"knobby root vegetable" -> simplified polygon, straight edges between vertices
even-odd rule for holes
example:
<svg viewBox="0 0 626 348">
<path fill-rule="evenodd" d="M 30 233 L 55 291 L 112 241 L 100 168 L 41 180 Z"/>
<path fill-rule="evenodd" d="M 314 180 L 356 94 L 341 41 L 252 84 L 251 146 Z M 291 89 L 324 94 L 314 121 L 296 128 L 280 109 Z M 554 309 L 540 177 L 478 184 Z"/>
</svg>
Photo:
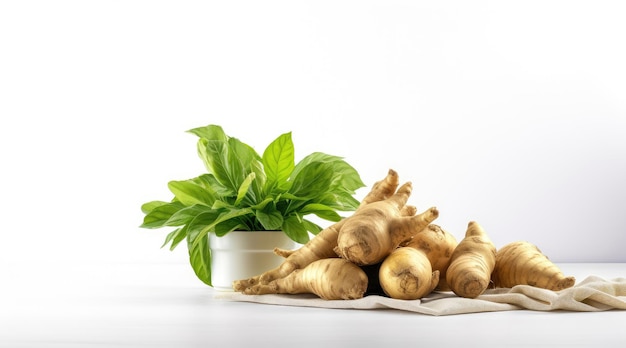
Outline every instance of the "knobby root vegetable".
<svg viewBox="0 0 626 348">
<path fill-rule="evenodd" d="M 283 250 L 278 248 L 274 250 L 275 253 L 286 258 L 283 263 L 276 268 L 267 271 L 259 275 L 247 279 L 237 280 L 233 282 L 233 290 L 241 292 L 250 287 L 260 284 L 267 284 L 271 281 L 285 277 L 294 271 L 305 267 L 309 264 L 317 260 L 337 257 L 334 249 L 337 245 L 338 234 L 346 220 L 352 217 L 348 217 L 320 231 L 317 235 L 304 245 L 295 251 Z M 399 184 L 398 174 L 394 170 L 390 169 L 385 178 L 375 183 L 368 194 L 362 199 L 357 211 L 365 207 L 374 202 L 380 201 L 388 198 L 394 194 Z M 415 208 L 410 206 L 405 206 L 402 211 L 406 214 L 415 214 Z"/>
<path fill-rule="evenodd" d="M 405 217 L 402 212 L 412 191 L 412 184 L 408 182 L 399 188 L 395 194 L 385 200 L 373 202 L 357 210 L 350 218 L 346 219 L 338 234 L 336 251 L 337 255 L 359 265 L 372 265 L 382 261 L 401 244 L 406 242 L 438 217 L 438 210 L 433 207 L 420 214 Z"/>
<path fill-rule="evenodd" d="M 346 260 L 338 258 L 328 258 L 315 261 L 303 268 L 295 270 L 285 277 L 277 279 L 267 284 L 260 284 L 256 286 L 245 289 L 244 293 L 249 294 L 294 294 L 311 293 L 316 295 L 325 300 L 343 300 L 358 299 L 363 297 L 367 289 L 368 283 L 368 278 L 364 271 L 358 266 Z"/>
<path fill-rule="evenodd" d="M 405 246 L 423 251 L 430 262 L 433 271 L 439 271 L 439 282 L 435 290 L 444 291 L 449 291 L 450 289 L 447 283 L 446 278 L 447 270 L 449 266 L 452 254 L 459 243 L 454 236 L 443 229 L 438 225 L 434 224 L 430 224 L 414 236 Z"/>
<path fill-rule="evenodd" d="M 427 295 L 432 292 L 439 282 L 440 272 L 432 269 L 431 264 L 424 251 L 409 247 L 399 247 L 393 251 L 390 255 L 385 258 L 380 267 L 379 274 L 379 282 L 385 294 L 394 299 L 411 300 L 419 299 Z"/>
<path fill-rule="evenodd" d="M 480 295 L 489 287 L 491 279 L 491 275 L 494 269 L 496 261 L 496 248 L 482 227 L 477 222 L 470 221 L 465 236 L 459 243 L 452 254 L 449 266 L 446 273 L 446 279 L 449 286 L 456 295 L 467 298 L 475 298 Z"/>
<path fill-rule="evenodd" d="M 536 245 L 525 241 L 517 241 L 508 244 L 498 250 L 496 257 L 496 265 L 492 275 L 492 279 L 496 287 L 510 288 L 516 285 L 530 285 L 536 287 L 557 291 L 572 287 L 575 283 L 575 278 L 571 276 L 566 277 L 556 265 L 544 255 Z"/>
</svg>

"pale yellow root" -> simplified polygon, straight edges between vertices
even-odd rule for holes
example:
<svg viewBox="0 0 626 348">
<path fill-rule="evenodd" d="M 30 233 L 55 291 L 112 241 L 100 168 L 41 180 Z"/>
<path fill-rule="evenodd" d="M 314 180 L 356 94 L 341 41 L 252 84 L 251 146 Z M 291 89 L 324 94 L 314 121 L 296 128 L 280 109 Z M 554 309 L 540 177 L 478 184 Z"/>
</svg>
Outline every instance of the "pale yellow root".
<svg viewBox="0 0 626 348">
<path fill-rule="evenodd" d="M 440 273 L 437 270 L 433 271 L 430 262 L 423 251 L 409 247 L 401 247 L 394 250 L 390 255 L 385 258 L 380 267 L 378 279 L 385 294 L 394 299 L 411 300 L 419 299 L 431 293 L 439 282 Z"/>
<path fill-rule="evenodd" d="M 338 233 L 346 221 L 352 217 L 348 217 L 324 229 L 308 242 L 297 250 L 289 251 L 278 248 L 274 250 L 276 254 L 286 258 L 284 262 L 277 268 L 269 270 L 266 272 L 247 279 L 237 280 L 233 282 L 233 289 L 240 292 L 247 288 L 261 284 L 266 284 L 276 279 L 283 278 L 295 270 L 303 268 L 312 262 L 321 259 L 337 257 L 334 249 L 337 245 Z M 398 185 L 398 174 L 394 170 L 390 169 L 385 178 L 375 183 L 370 191 L 361 202 L 357 211 L 379 200 L 387 199 L 394 194 Z M 407 213 L 411 213 L 411 208 L 407 208 Z"/>
<path fill-rule="evenodd" d="M 257 286 L 248 288 L 243 291 L 244 294 L 294 294 L 311 293 L 316 295 L 325 300 L 346 300 L 362 298 L 367 290 L 368 280 L 367 276 L 361 268 L 346 260 L 337 258 L 330 258 L 315 261 L 303 268 L 295 270 L 283 278 L 277 279 L 267 284 L 260 284 Z"/>
<path fill-rule="evenodd" d="M 449 266 L 446 273 L 446 279 L 447 283 L 453 292 L 459 296 L 467 298 L 475 298 L 480 295 L 489 287 L 491 280 L 491 275 L 495 266 L 496 260 L 496 248 L 482 227 L 477 223 L 472 221 L 468 225 L 465 237 L 460 242 L 452 254 Z"/>
<path fill-rule="evenodd" d="M 496 258 L 496 265 L 492 275 L 492 279 L 496 287 L 510 288 L 516 285 L 529 285 L 541 288 L 557 291 L 572 287 L 576 281 L 572 276 L 566 277 L 556 265 L 533 244 L 525 241 L 517 241 L 508 244 L 497 251 Z"/>
<path fill-rule="evenodd" d="M 443 229 L 439 226 L 434 224 L 430 224 L 415 236 L 405 245 L 423 251 L 430 262 L 433 270 L 439 271 L 439 282 L 435 290 L 444 291 L 451 290 L 447 283 L 446 278 L 447 270 L 449 266 L 452 254 L 459 243 L 454 236 Z"/>
</svg>

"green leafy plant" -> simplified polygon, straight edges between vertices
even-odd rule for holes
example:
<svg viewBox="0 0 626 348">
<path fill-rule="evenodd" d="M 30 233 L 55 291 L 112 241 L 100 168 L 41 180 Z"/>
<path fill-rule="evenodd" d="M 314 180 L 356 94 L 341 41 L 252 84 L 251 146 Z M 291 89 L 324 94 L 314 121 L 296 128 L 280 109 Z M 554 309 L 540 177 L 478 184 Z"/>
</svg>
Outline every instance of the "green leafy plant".
<svg viewBox="0 0 626 348">
<path fill-rule="evenodd" d="M 305 217 L 311 214 L 332 222 L 342 219 L 337 211 L 354 211 L 360 203 L 353 197 L 357 189 L 365 186 L 356 170 L 340 157 L 315 151 L 295 164 L 295 153 L 291 132 L 280 135 L 260 155 L 250 146 L 233 137 L 227 136 L 219 125 L 209 125 L 187 131 L 199 137 L 196 148 L 208 172 L 191 179 L 169 182 L 168 187 L 174 196 L 170 201 L 154 200 L 140 206 L 145 215 L 141 227 L 153 229 L 164 227 L 176 228 L 166 236 L 163 247 L 169 244 L 171 250 L 185 240 L 188 247 L 191 266 L 200 280 L 211 286 L 211 259 L 208 234 L 213 233 L 220 237 L 234 230 L 261 231 L 280 230 L 296 242 L 303 244 L 309 240 L 309 232 L 315 235 L 323 228 Z"/>
</svg>

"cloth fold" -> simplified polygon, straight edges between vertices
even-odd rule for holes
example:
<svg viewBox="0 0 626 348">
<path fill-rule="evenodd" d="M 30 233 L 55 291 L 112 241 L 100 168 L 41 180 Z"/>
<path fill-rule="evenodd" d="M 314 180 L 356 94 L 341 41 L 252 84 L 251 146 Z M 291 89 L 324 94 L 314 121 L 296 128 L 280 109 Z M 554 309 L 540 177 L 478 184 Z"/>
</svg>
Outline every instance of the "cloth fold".
<svg viewBox="0 0 626 348">
<path fill-rule="evenodd" d="M 490 289 L 475 299 L 460 298 L 451 292 L 434 292 L 424 298 L 417 300 L 399 300 L 377 295 L 370 295 L 360 299 L 352 300 L 324 300 L 312 294 L 289 295 L 285 294 L 247 295 L 236 292 L 220 292 L 215 294 L 216 299 L 259 303 L 277 305 L 345 309 L 393 309 L 437 316 L 525 309 L 539 311 L 549 311 L 560 310 L 586 312 L 613 310 L 626 310 L 626 278 L 617 278 L 608 280 L 595 276 L 589 276 L 581 282 L 570 288 L 557 292 L 525 285 L 520 285 L 510 288 Z"/>
</svg>

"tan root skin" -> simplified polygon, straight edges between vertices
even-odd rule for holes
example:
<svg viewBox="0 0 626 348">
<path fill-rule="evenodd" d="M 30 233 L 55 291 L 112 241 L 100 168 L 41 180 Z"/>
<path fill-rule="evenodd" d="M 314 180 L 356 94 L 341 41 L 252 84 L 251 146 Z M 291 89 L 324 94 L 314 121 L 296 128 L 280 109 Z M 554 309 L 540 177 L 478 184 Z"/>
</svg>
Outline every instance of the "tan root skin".
<svg viewBox="0 0 626 348">
<path fill-rule="evenodd" d="M 469 223 L 465 236 L 459 243 L 453 252 L 447 272 L 446 277 L 447 282 L 451 289 L 456 295 L 467 298 L 475 298 L 480 295 L 489 287 L 492 273 L 496 263 L 496 248 L 482 227 L 477 223 L 473 221 Z"/>
<path fill-rule="evenodd" d="M 446 278 L 447 270 L 449 266 L 452 254 L 459 243 L 454 236 L 443 229 L 438 225 L 434 224 L 430 224 L 413 237 L 411 241 L 406 244 L 407 247 L 411 247 L 423 251 L 430 262 L 433 270 L 439 271 L 439 282 L 435 290 L 442 291 L 449 291 L 450 289 L 447 283 Z"/>
<path fill-rule="evenodd" d="M 246 289 L 245 294 L 294 294 L 311 293 L 316 295 L 325 300 L 346 300 L 362 298 L 367 290 L 368 282 L 367 276 L 361 268 L 346 260 L 337 258 L 330 258 L 314 261 L 302 269 L 297 269 L 284 278 L 277 279 L 267 284 L 257 286 Z"/>
<path fill-rule="evenodd" d="M 382 263 L 379 272 L 379 282 L 385 294 L 394 299 L 411 300 L 419 299 L 431 293 L 438 284 L 440 274 L 438 270 L 433 271 L 429 260 L 423 251 L 410 247 L 401 247 L 394 250 Z"/>
<path fill-rule="evenodd" d="M 399 188 L 395 194 L 385 200 L 371 203 L 357 210 L 345 223 L 340 230 L 338 236 L 336 251 L 337 255 L 359 265 L 372 265 L 382 261 L 401 244 L 406 242 L 438 217 L 438 210 L 433 207 L 418 215 L 406 216 L 403 211 L 412 190 L 412 184 L 408 182 Z"/>
<path fill-rule="evenodd" d="M 246 292 L 246 289 L 260 285 L 267 284 L 277 279 L 283 278 L 296 270 L 304 268 L 309 264 L 317 260 L 337 257 L 335 250 L 337 244 L 338 234 L 343 225 L 351 217 L 348 217 L 324 229 L 307 243 L 297 250 L 291 251 L 276 249 L 275 253 L 286 258 L 284 262 L 278 267 L 248 279 L 236 280 L 233 284 L 233 290 L 241 292 Z M 373 185 L 369 193 L 365 196 L 357 210 L 358 211 L 372 203 L 387 199 L 394 194 L 399 184 L 398 173 L 391 169 L 387 172 L 387 176 Z M 403 213 L 415 213 L 415 208 L 410 206 L 406 206 L 401 209 Z M 248 292 L 254 292 L 254 289 L 247 291 Z"/>
<path fill-rule="evenodd" d="M 529 285 L 541 288 L 557 291 L 572 287 L 575 283 L 575 277 L 566 277 L 557 266 L 544 255 L 535 245 L 525 241 L 517 241 L 508 244 L 498 250 L 496 257 L 496 265 L 492 277 L 494 283 L 496 287 L 510 288 L 516 285 Z"/>
</svg>

